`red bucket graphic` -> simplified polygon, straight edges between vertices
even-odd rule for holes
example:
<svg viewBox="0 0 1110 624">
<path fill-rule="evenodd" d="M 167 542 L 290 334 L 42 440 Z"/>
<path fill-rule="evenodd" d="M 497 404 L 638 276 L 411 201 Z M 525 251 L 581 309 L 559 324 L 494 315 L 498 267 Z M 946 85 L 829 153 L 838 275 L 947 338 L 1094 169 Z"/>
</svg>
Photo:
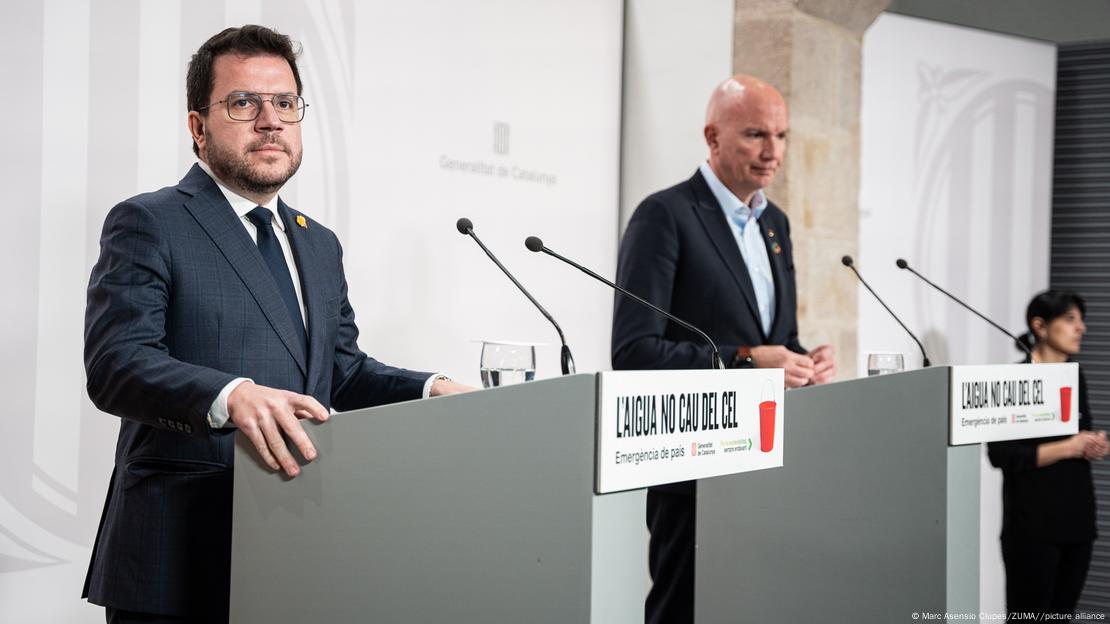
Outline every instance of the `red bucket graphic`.
<svg viewBox="0 0 1110 624">
<path fill-rule="evenodd" d="M 1060 387 L 1060 414 L 1062 422 L 1070 422 L 1071 413 L 1072 387 Z"/>
<path fill-rule="evenodd" d="M 775 391 L 773 386 L 769 380 L 764 384 L 763 395 L 763 399 L 759 404 L 759 428 L 760 448 L 762 452 L 767 453 L 772 451 L 774 447 L 777 403 L 775 400 Z M 769 390 L 770 400 L 767 399 Z"/>
</svg>

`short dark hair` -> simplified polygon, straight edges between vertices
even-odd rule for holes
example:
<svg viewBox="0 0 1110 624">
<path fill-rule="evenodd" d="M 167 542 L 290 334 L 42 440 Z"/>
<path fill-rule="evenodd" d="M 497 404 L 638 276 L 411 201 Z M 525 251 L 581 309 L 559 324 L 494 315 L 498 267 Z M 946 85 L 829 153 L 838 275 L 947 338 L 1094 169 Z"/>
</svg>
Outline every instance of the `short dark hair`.
<svg viewBox="0 0 1110 624">
<path fill-rule="evenodd" d="M 1047 324 L 1066 314 L 1073 308 L 1078 308 L 1081 317 L 1085 319 L 1086 311 L 1085 301 L 1076 293 L 1068 290 L 1052 289 L 1036 294 L 1027 306 L 1026 315 L 1028 331 L 1017 339 L 1031 349 L 1035 343 L 1035 337 L 1032 324 L 1034 318 L 1041 318 Z"/>
<path fill-rule="evenodd" d="M 228 28 L 213 36 L 202 45 L 192 57 L 188 66 L 186 81 L 187 111 L 198 111 L 205 116 L 208 109 L 200 110 L 208 105 L 215 79 L 213 67 L 217 57 L 227 54 L 234 54 L 246 56 L 271 55 L 283 57 L 289 64 L 295 80 L 298 95 L 302 95 L 303 87 L 296 61 L 301 52 L 300 46 L 292 41 L 290 37 L 260 25 L 245 25 L 238 28 Z M 199 155 L 199 148 L 194 141 L 193 152 Z"/>
</svg>

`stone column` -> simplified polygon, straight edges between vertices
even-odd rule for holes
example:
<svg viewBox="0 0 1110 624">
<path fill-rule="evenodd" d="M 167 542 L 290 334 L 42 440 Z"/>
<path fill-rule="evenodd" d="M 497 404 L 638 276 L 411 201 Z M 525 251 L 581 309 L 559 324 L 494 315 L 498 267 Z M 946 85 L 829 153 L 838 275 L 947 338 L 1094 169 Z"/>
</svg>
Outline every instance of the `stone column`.
<svg viewBox="0 0 1110 624">
<path fill-rule="evenodd" d="M 859 220 L 861 53 L 862 34 L 887 6 L 890 0 L 735 0 L 733 72 L 752 74 L 770 82 L 782 92 L 789 106 L 790 128 L 785 161 L 767 195 L 790 215 L 797 279 L 799 324 L 802 344 L 810 347 L 829 342 L 837 348 L 838 379 L 855 378 L 857 362 L 857 281 L 839 261 L 844 254 L 858 254 Z"/>
</svg>

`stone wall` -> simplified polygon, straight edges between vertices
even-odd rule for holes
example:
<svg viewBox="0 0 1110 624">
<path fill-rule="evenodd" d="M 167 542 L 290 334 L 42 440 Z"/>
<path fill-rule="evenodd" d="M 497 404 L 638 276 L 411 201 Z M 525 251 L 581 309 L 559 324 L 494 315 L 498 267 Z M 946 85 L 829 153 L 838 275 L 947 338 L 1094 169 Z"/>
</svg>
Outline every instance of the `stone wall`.
<svg viewBox="0 0 1110 624">
<path fill-rule="evenodd" d="M 856 255 L 858 249 L 860 156 L 859 139 L 862 34 L 887 5 L 890 0 L 735 0 L 733 72 L 753 74 L 777 86 L 788 103 L 791 126 L 785 161 L 767 195 L 789 214 L 797 275 L 799 324 L 802 344 L 811 347 L 828 342 L 836 347 L 839 380 L 857 376 L 857 288 L 855 279 L 839 260 L 844 254 Z"/>
</svg>

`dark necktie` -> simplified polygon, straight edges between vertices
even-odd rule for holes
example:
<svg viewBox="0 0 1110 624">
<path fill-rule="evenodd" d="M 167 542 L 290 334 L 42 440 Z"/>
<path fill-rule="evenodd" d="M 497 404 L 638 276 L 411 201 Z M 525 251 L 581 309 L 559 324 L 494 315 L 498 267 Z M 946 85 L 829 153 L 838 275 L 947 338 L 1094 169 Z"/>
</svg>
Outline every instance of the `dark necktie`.
<svg viewBox="0 0 1110 624">
<path fill-rule="evenodd" d="M 265 207 L 257 206 L 246 215 L 257 226 L 257 246 L 277 286 L 295 328 L 295 333 L 306 357 L 308 352 L 303 320 L 300 307 L 286 260 L 280 245 L 276 238 L 272 224 L 273 213 Z"/>
</svg>

